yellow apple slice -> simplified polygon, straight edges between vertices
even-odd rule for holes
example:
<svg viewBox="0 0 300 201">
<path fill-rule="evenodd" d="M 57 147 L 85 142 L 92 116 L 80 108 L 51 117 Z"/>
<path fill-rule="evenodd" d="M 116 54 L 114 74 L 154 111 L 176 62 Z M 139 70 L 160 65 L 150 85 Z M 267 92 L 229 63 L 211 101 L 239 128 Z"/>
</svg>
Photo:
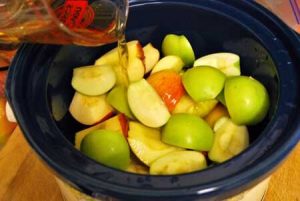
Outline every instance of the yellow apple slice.
<svg viewBox="0 0 300 201">
<path fill-rule="evenodd" d="M 166 154 L 170 152 L 177 151 L 182 149 L 169 145 L 166 144 L 161 141 L 161 137 L 159 129 L 151 128 L 145 126 L 139 123 L 135 122 L 129 122 L 129 124 L 128 141 L 131 149 L 138 159 L 139 159 L 145 164 L 149 166 L 153 161 Z"/>
<path fill-rule="evenodd" d="M 145 73 L 147 73 L 151 71 L 155 65 L 159 60 L 160 56 L 160 51 L 159 53 L 158 49 L 154 48 L 152 44 L 150 43 L 143 47 L 143 48 L 145 59 Z"/>
<path fill-rule="evenodd" d="M 78 92 L 75 92 L 74 96 L 70 105 L 69 110 L 74 119 L 75 119 L 79 122 L 86 125 L 92 125 L 110 116 L 113 112 L 113 108 L 107 103 L 105 95 L 95 96 L 87 96 L 82 94 Z"/>
<path fill-rule="evenodd" d="M 134 82 L 139 80 L 142 79 L 145 73 L 145 69 L 144 64 L 142 60 L 138 58 L 129 58 L 128 60 L 128 64 L 127 68 L 128 78 L 130 82 Z"/>
<path fill-rule="evenodd" d="M 126 138 L 128 134 L 128 124 L 127 120 L 124 116 L 123 114 L 119 114 L 119 115 L 112 117 L 96 125 L 80 131 L 75 134 L 75 147 L 79 150 L 80 150 L 80 146 L 82 141 L 86 135 L 90 134 L 91 132 L 96 130 L 103 129 L 113 131 L 117 131 L 123 134 Z"/>
<path fill-rule="evenodd" d="M 101 95 L 107 92 L 108 91 L 115 85 L 116 81 L 116 77 L 115 73 L 113 69 L 110 65 L 103 65 L 101 66 L 88 66 L 76 68 L 73 70 L 72 85 L 75 90 L 83 94 L 93 96 Z"/>
<path fill-rule="evenodd" d="M 194 62 L 194 66 L 209 66 L 214 67 L 222 71 L 225 75 L 230 76 L 236 76 L 241 75 L 240 64 L 240 58 L 238 55 L 231 53 L 215 53 L 200 58 L 198 59 Z"/>
<path fill-rule="evenodd" d="M 95 65 L 113 65 L 111 66 L 119 65 L 119 57 L 118 48 L 115 48 L 111 50 L 102 55 L 102 56 L 95 61 Z"/>
<path fill-rule="evenodd" d="M 128 64 L 127 68 L 129 81 L 132 82 L 137 81 L 143 78 L 145 71 L 144 59 L 145 59 L 143 50 L 142 46 L 140 42 L 136 40 L 135 40 L 127 43 L 128 51 Z"/>
<path fill-rule="evenodd" d="M 167 122 L 170 117 L 170 114 L 167 107 L 161 98 L 150 84 L 144 79 L 130 84 L 128 88 L 128 103 L 131 110 L 137 119 L 142 123 L 147 126 L 157 128 L 163 126 Z"/>
<path fill-rule="evenodd" d="M 227 117 L 223 117 L 217 121 L 214 126 L 215 136 L 213 145 L 208 155 L 210 160 L 220 163 L 230 159 L 238 154 L 248 147 L 249 143 L 249 136 L 248 131 L 246 126 L 241 126 L 234 124 L 232 120 Z"/>
<path fill-rule="evenodd" d="M 214 99 L 210 100 L 202 101 L 197 102 L 191 99 L 188 95 L 184 95 L 179 101 L 172 112 L 172 114 L 184 113 L 197 115 L 198 116 L 203 117 L 210 113 L 215 106 L 217 105 L 218 101 Z"/>
<path fill-rule="evenodd" d="M 206 168 L 207 166 L 206 160 L 204 156 L 201 152 L 191 151 L 176 151 L 167 154 L 156 160 L 150 165 L 150 174 L 153 175 L 171 175 L 188 173 L 198 171 Z"/>
<path fill-rule="evenodd" d="M 166 56 L 159 60 L 155 66 L 153 68 L 151 72 L 151 74 L 152 74 L 159 71 L 166 70 L 168 69 L 173 70 L 177 72 L 180 72 L 184 66 L 185 65 L 181 58 L 178 56 L 172 55 L 168 55 L 170 56 Z"/>
<path fill-rule="evenodd" d="M 126 170 L 127 171 L 133 173 L 139 174 L 143 174 L 148 175 L 149 173 L 149 167 L 148 167 L 141 162 L 138 158 L 134 156 L 134 154 L 131 155 L 131 160 L 129 166 Z"/>
</svg>

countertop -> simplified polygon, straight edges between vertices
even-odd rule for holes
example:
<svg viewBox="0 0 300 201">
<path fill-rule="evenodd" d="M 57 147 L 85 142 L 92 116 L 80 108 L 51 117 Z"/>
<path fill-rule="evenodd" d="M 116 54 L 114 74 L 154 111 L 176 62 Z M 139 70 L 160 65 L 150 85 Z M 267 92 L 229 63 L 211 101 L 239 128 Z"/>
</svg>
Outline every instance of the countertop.
<svg viewBox="0 0 300 201">
<path fill-rule="evenodd" d="M 0 152 L 0 171 L 1 175 L 0 180 L 0 201 L 63 201 L 60 191 L 52 174 L 38 158 L 34 152 L 30 148 L 24 138 L 19 128 L 17 127 L 5 147 Z M 300 142 L 295 149 L 279 168 L 276 170 L 271 179 L 270 184 L 265 201 L 300 201 Z"/>
</svg>

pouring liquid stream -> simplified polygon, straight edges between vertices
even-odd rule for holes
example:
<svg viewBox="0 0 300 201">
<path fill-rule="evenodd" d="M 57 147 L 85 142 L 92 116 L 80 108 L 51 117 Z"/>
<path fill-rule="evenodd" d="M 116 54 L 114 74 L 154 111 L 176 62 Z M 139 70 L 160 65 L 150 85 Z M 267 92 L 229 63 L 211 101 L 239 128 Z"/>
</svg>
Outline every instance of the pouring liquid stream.
<svg viewBox="0 0 300 201">
<path fill-rule="evenodd" d="M 116 75 L 117 79 L 117 84 L 122 85 L 126 87 L 129 85 L 129 81 L 127 69 L 128 63 L 128 49 L 126 43 L 125 34 L 123 33 L 118 40 L 118 51 L 119 61 L 119 65 L 116 65 L 114 70 L 115 70 Z"/>
</svg>

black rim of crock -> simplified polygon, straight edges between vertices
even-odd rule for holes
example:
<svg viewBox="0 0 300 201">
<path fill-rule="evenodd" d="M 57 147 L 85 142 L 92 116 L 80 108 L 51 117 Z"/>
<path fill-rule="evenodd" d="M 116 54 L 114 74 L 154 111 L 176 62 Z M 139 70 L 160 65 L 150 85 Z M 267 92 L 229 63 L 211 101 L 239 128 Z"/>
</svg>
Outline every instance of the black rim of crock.
<svg viewBox="0 0 300 201">
<path fill-rule="evenodd" d="M 22 108 L 22 103 L 17 94 L 18 89 L 22 84 L 19 79 L 24 72 L 16 67 L 21 68 L 23 60 L 21 56 L 27 53 L 23 52 L 30 50 L 31 45 L 23 45 L 18 52 L 9 71 L 7 90 L 8 97 L 14 108 L 17 118 L 26 137 L 32 147 L 44 161 L 60 175 L 62 175 L 71 182 L 87 188 L 88 190 L 96 192 L 119 193 L 120 195 L 149 196 L 158 197 L 179 196 L 196 195 L 204 197 L 220 194 L 225 191 L 230 191 L 234 189 L 254 183 L 269 174 L 272 169 L 277 166 L 296 144 L 299 140 L 299 125 L 288 122 L 289 130 L 285 132 L 291 133 L 289 138 L 285 142 L 281 144 L 281 149 L 273 152 L 273 156 L 266 156 L 264 163 L 257 163 L 248 167 L 244 167 L 240 172 L 235 172 L 229 175 L 231 177 L 226 178 L 226 184 L 222 183 L 224 178 L 218 178 L 209 183 L 198 185 L 183 186 L 172 189 L 160 189 L 143 187 L 139 188 L 126 185 L 125 183 L 120 185 L 102 178 L 87 175 L 84 171 L 76 169 L 68 164 L 56 164 L 57 152 L 55 157 L 51 155 L 42 147 L 35 143 L 34 136 L 29 135 L 34 131 L 37 133 L 42 132 L 38 127 L 30 126 L 29 122 L 35 120 L 36 117 L 28 117 L 26 112 L 27 108 Z M 231 6 L 230 2 L 234 2 L 242 5 L 246 8 L 251 9 L 264 17 L 269 22 L 285 35 L 285 40 L 293 50 L 299 60 L 300 50 L 296 46 L 300 46 L 299 40 L 294 32 L 290 30 L 279 20 L 261 7 L 250 1 L 242 1 L 239 3 L 236 1 L 228 1 L 218 1 L 219 6 L 225 9 L 229 10 L 233 13 L 240 14 L 241 10 L 234 10 Z M 201 175 L 212 171 L 217 168 L 227 166 L 247 154 L 255 147 L 263 145 L 264 135 L 263 133 L 260 138 L 253 143 L 250 148 L 245 151 L 239 156 L 225 163 L 198 173 L 193 173 L 179 176 L 189 179 L 201 178 Z M 129 177 L 134 180 L 141 179 L 145 181 L 151 177 L 152 181 L 169 181 L 174 177 L 170 176 L 145 176 L 122 172 L 109 168 L 103 166 L 90 160 L 91 164 L 113 174 L 119 174 L 124 177 Z M 279 115 L 287 114 L 291 114 L 295 117 L 295 121 L 299 119 L 299 115 L 285 104 L 284 106 L 279 106 L 274 117 L 263 132 L 266 133 L 266 130 L 275 131 L 279 126 L 272 127 L 269 125 L 280 119 Z M 152 4 L 162 4 L 167 2 L 169 4 L 178 4 L 178 2 L 169 0 L 161 1 L 150 1 L 143 0 L 139 1 L 131 1 L 131 8 Z M 294 102 L 300 98 L 293 93 L 288 93 L 287 89 L 281 87 L 279 101 L 284 98 Z M 251 21 L 251 27 L 261 28 L 261 22 L 257 21 L 253 22 L 253 16 L 243 14 L 239 20 Z M 204 7 L 197 4 L 197 0 L 186 0 L 179 3 L 189 6 L 195 6 Z M 71 151 L 75 151 L 74 147 L 68 142 L 64 142 L 65 148 Z M 291 75 L 291 78 L 298 75 L 293 75 L 294 71 L 285 71 L 280 68 L 279 73 L 286 73 Z M 285 80 L 292 90 L 299 90 L 299 86 L 292 86 L 288 80 Z M 280 52 L 269 52 L 273 57 L 282 56 Z M 53 131 L 60 132 L 53 122 Z M 220 12 L 216 6 L 215 10 L 209 9 L 214 12 Z M 278 44 L 274 43 L 273 47 L 276 48 Z M 67 140 L 62 137 L 62 141 Z M 290 61 L 287 55 L 287 61 Z M 52 118 L 49 114 L 49 120 Z M 257 36 L 260 38 L 265 36 Z M 287 110 L 289 113 L 283 112 Z"/>
</svg>

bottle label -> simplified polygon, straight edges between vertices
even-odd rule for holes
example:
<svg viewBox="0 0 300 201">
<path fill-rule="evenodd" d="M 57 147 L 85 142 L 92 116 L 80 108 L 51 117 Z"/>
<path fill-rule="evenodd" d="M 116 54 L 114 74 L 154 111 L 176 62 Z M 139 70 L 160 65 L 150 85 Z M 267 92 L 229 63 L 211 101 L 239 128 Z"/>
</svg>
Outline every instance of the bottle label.
<svg viewBox="0 0 300 201">
<path fill-rule="evenodd" d="M 64 25 L 71 29 L 74 28 L 85 28 L 89 26 L 94 20 L 95 14 L 93 10 L 89 4 L 88 5 L 88 0 L 66 0 L 64 4 L 56 9 L 55 12 L 57 17 L 60 21 L 64 23 Z"/>
</svg>

